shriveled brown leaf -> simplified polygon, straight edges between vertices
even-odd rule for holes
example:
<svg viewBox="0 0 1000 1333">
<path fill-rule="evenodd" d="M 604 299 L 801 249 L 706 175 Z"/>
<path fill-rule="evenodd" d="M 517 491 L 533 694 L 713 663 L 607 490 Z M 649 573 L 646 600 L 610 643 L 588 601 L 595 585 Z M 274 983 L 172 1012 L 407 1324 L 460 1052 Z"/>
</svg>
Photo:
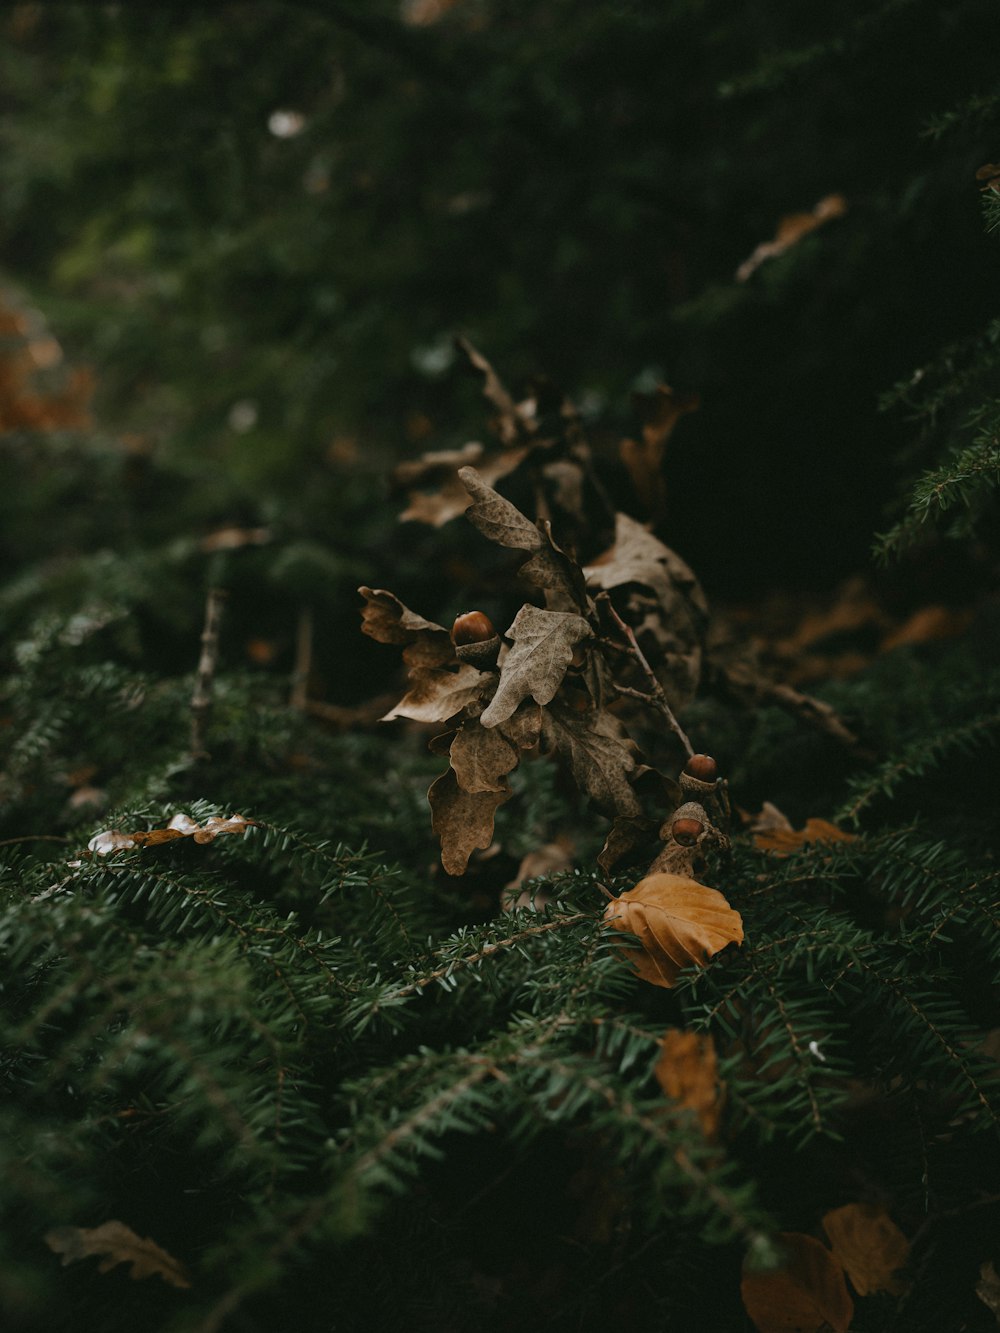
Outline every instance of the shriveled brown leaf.
<svg viewBox="0 0 1000 1333">
<path fill-rule="evenodd" d="M 477 470 L 471 467 L 462 467 L 457 474 L 473 501 L 466 512 L 469 519 L 480 532 L 490 540 L 504 547 L 532 552 L 539 550 L 543 545 L 543 537 L 538 528 L 509 501 L 502 497 L 485 482 Z"/>
<path fill-rule="evenodd" d="M 826 1247 L 812 1237 L 801 1233 L 787 1232 L 780 1235 L 787 1261 L 780 1269 L 764 1272 L 744 1271 L 741 1284 L 741 1294 L 745 1308 L 759 1333 L 848 1333 L 854 1309 L 841 1266 Z"/>
<path fill-rule="evenodd" d="M 576 608 L 588 610 L 588 600 L 585 581 L 582 569 L 558 544 L 553 536 L 551 523 L 544 519 L 540 525 L 543 535 L 542 545 L 519 569 L 520 576 L 545 591 L 547 608 L 554 610 L 572 611 Z"/>
<path fill-rule="evenodd" d="M 528 852 L 522 859 L 515 876 L 504 888 L 503 902 L 506 907 L 544 906 L 549 897 L 548 893 L 531 894 L 521 888 L 525 881 L 538 877 L 549 876 L 571 867 L 574 863 L 575 849 L 572 839 L 565 834 Z"/>
<path fill-rule="evenodd" d="M 481 716 L 482 725 L 495 726 L 510 718 L 522 700 L 530 696 L 539 704 L 549 704 L 555 696 L 571 662 L 576 645 L 593 634 L 587 621 L 574 613 L 549 611 L 526 604 L 518 613 L 506 634 L 513 644 L 501 667 L 499 682 L 492 700 Z"/>
<path fill-rule="evenodd" d="M 614 817 L 601 851 L 597 858 L 598 865 L 606 874 L 610 874 L 616 865 L 625 860 L 632 852 L 655 839 L 660 820 L 647 817 L 643 815 L 631 816 L 619 816 Z"/>
<path fill-rule="evenodd" d="M 980 189 L 984 191 L 988 189 L 1000 194 L 1000 164 L 992 163 L 987 163 L 976 169 L 975 178 L 980 184 Z"/>
<path fill-rule="evenodd" d="M 532 699 L 524 699 L 509 717 L 499 724 L 497 729 L 514 745 L 520 750 L 531 749 L 538 743 L 541 734 L 542 718 L 541 708 Z"/>
<path fill-rule="evenodd" d="M 482 391 L 485 398 L 498 412 L 493 424 L 497 434 L 504 444 L 509 445 L 532 434 L 533 424 L 515 401 L 488 360 L 474 346 L 467 338 L 460 336 L 455 339 L 456 345 L 472 366 L 482 377 Z"/>
<path fill-rule="evenodd" d="M 515 470 L 527 455 L 527 448 L 505 450 L 488 456 L 482 443 L 469 442 L 459 450 L 433 451 L 425 453 L 420 459 L 403 461 L 394 469 L 393 480 L 397 488 L 407 492 L 408 506 L 399 516 L 399 522 L 417 521 L 439 527 L 465 512 L 471 504 L 470 495 L 458 476 L 459 468 L 475 464 L 484 481 L 491 484 Z"/>
<path fill-rule="evenodd" d="M 661 1053 L 654 1070 L 654 1075 L 666 1095 L 682 1107 L 694 1113 L 705 1139 L 712 1143 L 718 1136 L 724 1102 L 724 1087 L 719 1083 L 717 1054 L 710 1034 L 670 1028 L 666 1031 L 661 1042 Z"/>
<path fill-rule="evenodd" d="M 857 1293 L 862 1296 L 881 1291 L 900 1296 L 907 1285 L 897 1272 L 909 1262 L 910 1243 L 882 1206 L 872 1204 L 852 1203 L 826 1213 L 821 1220 L 835 1258 L 843 1267 Z"/>
<path fill-rule="evenodd" d="M 625 892 L 606 906 L 604 918 L 613 928 L 634 935 L 641 945 L 640 950 L 629 950 L 629 960 L 638 975 L 652 984 L 666 988 L 674 987 L 682 969 L 690 965 L 703 966 L 717 953 L 731 943 L 741 944 L 743 940 L 742 919 L 720 892 L 689 879 L 665 872 L 645 877 L 634 889 Z"/>
<path fill-rule="evenodd" d="M 484 727 L 475 719 L 462 724 L 450 747 L 450 762 L 459 786 L 468 793 L 506 791 L 506 776 L 519 762 L 518 750 L 498 730 Z"/>
<path fill-rule="evenodd" d="M 620 442 L 619 454 L 631 478 L 636 495 L 648 514 L 658 516 L 663 512 L 666 490 L 663 466 L 667 442 L 681 416 L 700 406 L 697 395 L 681 395 L 662 383 L 651 394 L 633 394 L 633 402 L 641 421 L 641 440 L 626 438 Z"/>
<path fill-rule="evenodd" d="M 104 1274 L 123 1262 L 130 1265 L 129 1275 L 136 1280 L 156 1275 L 174 1287 L 186 1289 L 192 1286 L 185 1266 L 149 1238 L 142 1238 L 121 1221 L 113 1220 L 94 1228 L 67 1226 L 53 1228 L 44 1235 L 45 1242 L 53 1252 L 60 1255 L 63 1266 L 94 1256 L 101 1256 L 98 1272 Z"/>
<path fill-rule="evenodd" d="M 760 828 L 755 824 L 754 844 L 759 850 L 768 851 L 782 857 L 790 855 L 807 844 L 828 844 L 840 841 L 854 841 L 854 835 L 847 833 L 828 821 L 817 818 L 809 818 L 802 830 L 795 830 L 790 826 L 782 827 L 776 823 Z"/>
<path fill-rule="evenodd" d="M 461 664 L 454 670 L 442 667 L 413 668 L 410 673 L 410 689 L 400 702 L 383 717 L 382 721 L 390 721 L 400 717 L 427 723 L 447 721 L 480 698 L 485 690 L 492 685 L 493 677 L 467 664 Z"/>
<path fill-rule="evenodd" d="M 820 200 L 811 211 L 792 214 L 782 217 L 773 240 L 759 244 L 747 260 L 740 265 L 736 273 L 736 281 L 745 281 L 767 260 L 784 254 L 804 237 L 829 221 L 844 215 L 848 208 L 846 199 L 840 194 L 831 194 Z"/>
<path fill-rule="evenodd" d="M 464 874 L 473 850 L 485 850 L 492 842 L 495 812 L 512 794 L 509 787 L 499 791 L 469 793 L 460 788 L 451 768 L 436 780 L 429 789 L 428 798 L 432 811 L 432 829 L 440 839 L 442 865 L 448 874 L 456 876 Z"/>
<path fill-rule="evenodd" d="M 617 513 L 614 544 L 583 570 L 589 587 L 608 591 L 633 583 L 641 585 L 651 590 L 659 603 L 667 609 L 675 602 L 679 591 L 683 591 L 701 611 L 707 613 L 707 604 L 694 573 L 682 559 L 640 523 L 623 513 Z"/>
<path fill-rule="evenodd" d="M 411 611 L 393 594 L 386 590 L 361 586 L 357 591 L 367 600 L 362 612 L 362 632 L 380 642 L 390 644 L 405 644 L 413 642 L 419 635 L 427 633 L 449 637 L 445 628 Z"/>
<path fill-rule="evenodd" d="M 558 705 L 543 711 L 542 736 L 548 748 L 559 752 L 566 757 L 576 782 L 602 809 L 618 815 L 637 816 L 642 813 L 640 803 L 627 777 L 637 767 L 634 754 L 617 720 L 605 711 L 592 710 L 579 714 Z"/>
<path fill-rule="evenodd" d="M 228 527 L 213 532 L 203 537 L 199 543 L 199 550 L 205 554 L 238 549 L 248 546 L 259 546 L 268 544 L 273 538 L 272 530 L 264 527 L 250 528 Z"/>
<path fill-rule="evenodd" d="M 88 851 L 101 856 L 108 855 L 120 849 L 155 846 L 187 837 L 200 844 L 210 843 L 221 834 L 243 834 L 247 828 L 257 826 L 257 822 L 238 814 L 225 817 L 213 816 L 200 825 L 187 814 L 179 813 L 173 816 L 165 828 L 127 833 L 117 829 L 107 830 L 94 835 L 88 843 Z"/>
</svg>

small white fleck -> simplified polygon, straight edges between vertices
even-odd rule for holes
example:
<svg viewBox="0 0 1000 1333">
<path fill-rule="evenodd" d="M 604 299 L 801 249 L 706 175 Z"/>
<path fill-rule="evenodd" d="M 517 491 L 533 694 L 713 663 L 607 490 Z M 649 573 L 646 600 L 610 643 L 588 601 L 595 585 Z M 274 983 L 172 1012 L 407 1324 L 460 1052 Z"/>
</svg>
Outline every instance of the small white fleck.
<svg viewBox="0 0 1000 1333">
<path fill-rule="evenodd" d="M 302 114 L 296 111 L 287 109 L 275 109 L 268 118 L 268 128 L 273 136 L 284 139 L 295 137 L 304 129 L 306 123 L 305 118 Z"/>
<path fill-rule="evenodd" d="M 811 1040 L 808 1044 L 808 1050 L 813 1056 L 822 1062 L 826 1063 L 826 1058 L 823 1054 L 816 1040 Z"/>
</svg>

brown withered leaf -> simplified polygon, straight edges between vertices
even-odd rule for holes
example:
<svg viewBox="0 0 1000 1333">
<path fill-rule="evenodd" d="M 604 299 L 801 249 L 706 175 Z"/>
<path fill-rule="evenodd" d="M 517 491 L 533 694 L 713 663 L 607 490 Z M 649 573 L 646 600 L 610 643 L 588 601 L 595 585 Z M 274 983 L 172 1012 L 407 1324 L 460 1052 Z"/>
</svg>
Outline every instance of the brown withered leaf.
<svg viewBox="0 0 1000 1333">
<path fill-rule="evenodd" d="M 636 816 L 616 816 L 613 820 L 600 853 L 597 858 L 598 865 L 606 874 L 610 874 L 615 866 L 624 860 L 635 850 L 654 841 L 661 821 L 642 815 Z"/>
<path fill-rule="evenodd" d="M 428 633 L 434 636 L 442 635 L 450 642 L 448 631 L 443 627 L 411 611 L 392 593 L 383 589 L 373 589 L 362 585 L 357 592 L 367 600 L 362 612 L 362 632 L 382 643 L 391 644 L 410 644 L 420 635 Z"/>
<path fill-rule="evenodd" d="M 992 163 L 986 163 L 979 167 L 975 174 L 975 178 L 980 184 L 980 190 L 990 189 L 1000 194 L 1000 164 Z"/>
<path fill-rule="evenodd" d="M 788 856 L 808 844 L 819 843 L 826 844 L 842 841 L 854 841 L 854 835 L 847 833 L 828 821 L 817 818 L 808 819 L 803 829 L 795 831 L 779 810 L 767 803 L 761 813 L 765 822 L 754 821 L 754 845 L 759 850 L 768 851 L 780 857 Z M 784 820 L 787 827 L 781 825 L 775 815 Z"/>
<path fill-rule="evenodd" d="M 475 464 L 486 483 L 491 484 L 515 470 L 527 455 L 527 448 L 510 449 L 487 457 L 483 444 L 470 441 L 461 450 L 430 451 L 417 460 L 407 460 L 397 465 L 392 474 L 395 488 L 407 492 L 408 506 L 399 516 L 399 522 L 418 521 L 434 526 L 441 526 L 466 511 L 472 501 L 458 474 L 460 468 Z"/>
<path fill-rule="evenodd" d="M 654 1075 L 666 1095 L 682 1107 L 694 1113 L 705 1139 L 713 1143 L 718 1135 L 724 1102 L 724 1086 L 719 1082 L 717 1054 L 711 1034 L 670 1028 L 662 1038 L 660 1056 L 654 1068 Z"/>
<path fill-rule="evenodd" d="M 588 609 L 588 600 L 585 580 L 581 568 L 555 541 L 550 520 L 543 520 L 540 526 L 543 534 L 543 544 L 519 569 L 520 576 L 545 591 L 547 608 L 554 610 Z"/>
<path fill-rule="evenodd" d="M 741 1282 L 741 1293 L 745 1309 L 759 1333 L 848 1333 L 854 1310 L 841 1265 L 820 1242 L 805 1234 L 789 1232 L 779 1235 L 787 1258 L 785 1264 L 779 1269 L 761 1272 L 745 1270 Z"/>
<path fill-rule="evenodd" d="M 497 435 L 505 445 L 511 445 L 533 433 L 534 425 L 515 401 L 488 360 L 464 337 L 460 336 L 455 339 L 455 345 L 466 357 L 471 365 L 482 377 L 482 394 L 498 413 L 493 425 Z"/>
<path fill-rule="evenodd" d="M 658 516 L 663 513 L 666 491 L 663 464 L 667 442 L 681 416 L 698 408 L 700 399 L 695 395 L 680 395 L 668 386 L 660 384 L 651 394 L 633 394 L 633 402 L 641 421 L 641 440 L 623 439 L 619 446 L 619 454 L 631 478 L 636 495 L 648 514 Z"/>
<path fill-rule="evenodd" d="M 848 208 L 846 199 L 840 194 L 831 194 L 820 200 L 811 211 L 792 214 L 782 217 L 773 240 L 759 244 L 748 258 L 737 268 L 736 281 L 744 282 L 767 260 L 784 254 L 804 237 L 829 221 L 844 215 Z"/>
<path fill-rule="evenodd" d="M 492 700 L 481 716 L 482 726 L 493 727 L 510 718 L 522 700 L 530 696 L 539 704 L 549 704 L 555 696 L 571 662 L 576 645 L 591 636 L 592 632 L 586 620 L 573 613 L 546 610 L 525 604 L 506 633 L 513 646 L 501 665 L 499 682 Z"/>
<path fill-rule="evenodd" d="M 527 853 L 522 859 L 515 875 L 504 887 L 502 902 L 505 909 L 520 907 L 543 907 L 550 898 L 551 894 L 542 887 L 538 893 L 530 893 L 522 888 L 526 880 L 544 876 L 548 877 L 573 866 L 576 848 L 570 835 L 562 834 L 555 839 Z"/>
<path fill-rule="evenodd" d="M 662 606 L 669 609 L 677 599 L 679 589 L 692 598 L 699 609 L 707 614 L 707 604 L 692 570 L 680 557 L 638 522 L 620 511 L 616 516 L 615 543 L 583 570 L 588 587 L 609 591 L 633 583 L 649 588 Z"/>
<path fill-rule="evenodd" d="M 641 815 L 640 802 L 627 777 L 637 767 L 634 754 L 619 722 L 606 711 L 590 710 L 580 714 L 557 704 L 543 712 L 542 737 L 547 747 L 565 755 L 579 787 L 607 812 L 625 816 Z"/>
<path fill-rule="evenodd" d="M 210 843 L 221 834 L 243 834 L 249 826 L 257 826 L 256 822 L 237 814 L 226 817 L 213 816 L 200 825 L 184 812 L 173 816 L 165 828 L 127 833 L 117 829 L 103 831 L 93 836 L 88 843 L 88 851 L 100 856 L 108 855 L 120 849 L 160 845 L 183 838 L 189 837 L 198 844 Z"/>
<path fill-rule="evenodd" d="M 520 750 L 533 748 L 540 740 L 542 721 L 542 710 L 532 699 L 524 699 L 509 717 L 499 724 L 497 729 L 514 745 Z"/>
<path fill-rule="evenodd" d="M 458 876 L 464 874 L 473 850 L 485 850 L 492 843 L 495 812 L 512 794 L 508 786 L 501 791 L 469 793 L 460 788 L 453 771 L 449 768 L 429 789 L 428 798 L 432 811 L 432 829 L 441 840 L 441 863 L 448 874 Z"/>
<path fill-rule="evenodd" d="M 897 1272 L 908 1263 L 910 1251 L 908 1240 L 883 1207 L 874 1204 L 852 1203 L 828 1212 L 821 1219 L 835 1257 L 843 1267 L 857 1293 L 862 1296 L 882 1291 L 899 1296 L 907 1285 Z"/>
<path fill-rule="evenodd" d="M 207 554 L 244 548 L 248 546 L 261 546 L 269 543 L 273 538 L 272 530 L 264 527 L 250 528 L 242 528 L 233 526 L 214 531 L 201 539 L 199 543 L 199 550 Z"/>
<path fill-rule="evenodd" d="M 184 1265 L 150 1239 L 139 1237 L 131 1228 L 119 1221 L 113 1220 L 94 1228 L 67 1226 L 53 1228 L 44 1235 L 45 1242 L 53 1252 L 60 1255 L 63 1266 L 94 1256 L 100 1256 L 99 1273 L 107 1273 L 119 1264 L 126 1263 L 130 1265 L 129 1275 L 136 1280 L 156 1275 L 174 1287 L 186 1289 L 191 1287 L 191 1280 Z"/>
<path fill-rule="evenodd" d="M 382 721 L 390 721 L 400 717 L 426 723 L 447 721 L 480 698 L 486 688 L 492 685 L 494 677 L 467 664 L 461 664 L 455 669 L 434 666 L 410 668 L 410 689 L 400 702 L 383 717 Z"/>
<path fill-rule="evenodd" d="M 468 518 L 480 532 L 490 540 L 504 547 L 532 552 L 541 550 L 544 538 L 538 528 L 510 502 L 493 490 L 473 467 L 463 467 L 457 473 L 473 502 L 466 511 Z"/>
<path fill-rule="evenodd" d="M 464 722 L 450 746 L 450 763 L 460 788 L 469 793 L 506 791 L 506 775 L 516 767 L 519 761 L 518 750 L 498 730 L 480 726 L 478 719 Z"/>
<path fill-rule="evenodd" d="M 634 889 L 623 893 L 607 905 L 604 918 L 614 929 L 634 935 L 642 947 L 638 950 L 629 950 L 629 961 L 638 976 L 652 984 L 666 988 L 674 987 L 682 969 L 690 965 L 703 966 L 717 953 L 731 943 L 741 944 L 743 940 L 742 919 L 719 891 L 668 872 L 646 876 Z"/>
</svg>

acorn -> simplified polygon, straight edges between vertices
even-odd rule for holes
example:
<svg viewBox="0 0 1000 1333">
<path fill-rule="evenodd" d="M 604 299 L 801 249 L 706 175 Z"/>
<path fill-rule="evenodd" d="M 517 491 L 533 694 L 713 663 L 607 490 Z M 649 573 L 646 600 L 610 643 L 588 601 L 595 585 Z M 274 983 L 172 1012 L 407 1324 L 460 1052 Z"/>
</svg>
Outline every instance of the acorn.
<svg viewBox="0 0 1000 1333">
<path fill-rule="evenodd" d="M 474 610 L 456 616 L 450 635 L 456 654 L 460 661 L 471 664 L 482 671 L 495 666 L 501 645 L 501 640 L 489 618 L 482 611 Z"/>
<path fill-rule="evenodd" d="M 693 846 L 702 834 L 704 830 L 704 826 L 701 820 L 690 817 L 681 817 L 674 820 L 671 826 L 671 834 L 675 841 L 684 846 Z"/>
<path fill-rule="evenodd" d="M 718 777 L 718 766 L 715 759 L 710 755 L 699 753 L 691 756 L 687 761 L 684 767 L 684 773 L 703 783 L 714 783 Z"/>
</svg>

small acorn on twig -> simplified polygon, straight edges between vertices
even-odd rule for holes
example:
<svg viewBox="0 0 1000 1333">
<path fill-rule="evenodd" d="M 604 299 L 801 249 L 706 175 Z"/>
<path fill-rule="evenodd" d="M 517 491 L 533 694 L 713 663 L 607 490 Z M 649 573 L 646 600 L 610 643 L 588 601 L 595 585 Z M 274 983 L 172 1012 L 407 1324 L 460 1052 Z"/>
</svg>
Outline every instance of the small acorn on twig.
<svg viewBox="0 0 1000 1333">
<path fill-rule="evenodd" d="M 496 665 L 501 645 L 501 640 L 489 618 L 483 612 L 477 610 L 464 613 L 456 617 L 451 630 L 451 638 L 456 654 L 460 661 L 470 664 L 481 670 L 489 670 Z"/>
</svg>

